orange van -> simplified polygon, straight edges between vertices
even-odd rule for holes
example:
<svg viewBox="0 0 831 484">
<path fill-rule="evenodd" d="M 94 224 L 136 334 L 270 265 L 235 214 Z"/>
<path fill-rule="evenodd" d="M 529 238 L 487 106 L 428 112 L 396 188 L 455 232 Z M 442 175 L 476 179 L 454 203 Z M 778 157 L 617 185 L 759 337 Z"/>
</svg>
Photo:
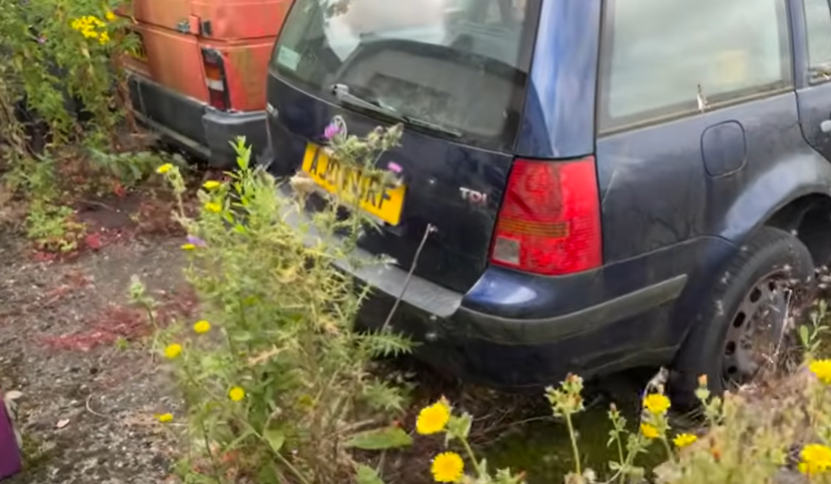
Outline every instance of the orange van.
<svg viewBox="0 0 831 484">
<path fill-rule="evenodd" d="M 272 48 L 292 0 L 135 0 L 123 15 L 133 18 L 133 26 L 140 39 L 141 47 L 127 62 L 131 100 L 139 122 L 160 133 L 165 139 L 221 168 L 234 166 L 235 155 L 229 142 L 237 136 L 245 136 L 257 154 L 267 145 L 265 121 L 265 86 L 267 66 Z"/>
</svg>

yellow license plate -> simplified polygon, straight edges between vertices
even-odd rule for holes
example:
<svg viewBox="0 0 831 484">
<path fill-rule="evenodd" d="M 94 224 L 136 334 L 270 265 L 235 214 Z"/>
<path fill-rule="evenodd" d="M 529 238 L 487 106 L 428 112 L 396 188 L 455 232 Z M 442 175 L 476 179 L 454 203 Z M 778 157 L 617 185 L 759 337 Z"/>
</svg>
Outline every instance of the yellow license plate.
<svg viewBox="0 0 831 484">
<path fill-rule="evenodd" d="M 338 163 L 330 159 L 322 148 L 313 144 L 309 143 L 305 153 L 302 168 L 323 190 L 338 197 L 340 201 L 352 206 L 357 206 L 366 212 L 391 225 L 399 225 L 406 189 L 404 185 L 394 186 L 381 186 L 376 181 L 360 177 L 356 171 L 343 167 Z M 356 203 L 357 198 L 361 199 Z"/>
</svg>

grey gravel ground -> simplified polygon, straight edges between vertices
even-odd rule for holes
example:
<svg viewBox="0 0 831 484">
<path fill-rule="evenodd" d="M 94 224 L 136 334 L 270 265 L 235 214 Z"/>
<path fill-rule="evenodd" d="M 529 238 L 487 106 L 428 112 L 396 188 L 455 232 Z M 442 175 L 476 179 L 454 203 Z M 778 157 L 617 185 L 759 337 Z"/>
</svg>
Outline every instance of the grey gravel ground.
<svg viewBox="0 0 831 484">
<path fill-rule="evenodd" d="M 132 274 L 138 274 L 159 297 L 170 302 L 171 313 L 194 309 L 184 296 L 179 241 L 169 239 L 146 242 L 131 241 L 103 247 L 99 252 L 86 254 L 71 262 L 33 262 L 19 237 L 0 231 L 0 389 L 5 392 L 19 391 L 17 424 L 23 435 L 27 469 L 9 484 L 85 484 L 160 483 L 169 479 L 175 456 L 168 430 L 155 423 L 153 414 L 176 409 L 174 392 L 142 343 L 148 331 L 143 318 L 127 306 L 127 292 Z"/>
</svg>

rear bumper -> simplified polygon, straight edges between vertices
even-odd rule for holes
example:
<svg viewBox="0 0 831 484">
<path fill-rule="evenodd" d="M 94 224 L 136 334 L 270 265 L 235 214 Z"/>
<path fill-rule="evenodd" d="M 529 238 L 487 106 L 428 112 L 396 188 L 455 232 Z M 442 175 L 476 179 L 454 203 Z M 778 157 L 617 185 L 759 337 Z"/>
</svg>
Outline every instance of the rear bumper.
<svg viewBox="0 0 831 484">
<path fill-rule="evenodd" d="M 507 315 L 496 306 L 488 312 L 472 309 L 471 294 L 476 291 L 476 286 L 467 294 L 461 294 L 415 276 L 408 281 L 407 272 L 392 265 L 354 268 L 344 262 L 337 266 L 374 290 L 358 316 L 361 327 L 376 328 L 384 323 L 398 296 L 401 302 L 392 320 L 393 326 L 417 342 L 416 355 L 438 370 L 466 380 L 495 387 L 514 388 L 554 384 L 571 371 L 587 377 L 633 366 L 669 363 L 682 336 L 672 337 L 668 322 L 675 302 L 686 286 L 687 276 L 682 274 L 610 299 L 592 302 L 587 297 L 580 308 L 543 318 L 526 318 Z M 604 285 L 602 271 L 575 275 L 597 286 Z M 303 214 L 291 213 L 284 220 L 297 225 Z M 581 286 L 586 282 L 562 278 L 564 284 Z"/>
<path fill-rule="evenodd" d="M 214 167 L 227 169 L 236 166 L 236 155 L 230 143 L 240 136 L 244 136 L 256 155 L 263 150 L 267 142 L 267 129 L 265 123 L 265 111 L 245 112 L 227 112 L 217 111 L 201 101 L 187 97 L 134 73 L 129 80 L 130 97 L 138 120 L 159 133 L 168 141 L 193 154 L 209 161 Z"/>
</svg>

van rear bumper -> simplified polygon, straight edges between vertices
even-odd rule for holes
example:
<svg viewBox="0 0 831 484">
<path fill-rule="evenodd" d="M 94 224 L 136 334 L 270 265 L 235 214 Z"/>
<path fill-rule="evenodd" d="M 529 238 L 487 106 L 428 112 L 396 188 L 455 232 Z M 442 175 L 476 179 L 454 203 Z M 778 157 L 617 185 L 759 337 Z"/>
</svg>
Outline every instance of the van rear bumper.
<svg viewBox="0 0 831 484">
<path fill-rule="evenodd" d="M 417 342 L 416 355 L 439 371 L 473 382 L 501 388 L 537 387 L 555 383 L 571 371 L 587 377 L 636 366 L 668 364 L 676 350 L 682 335 L 673 335 L 669 327 L 670 316 L 675 302 L 687 284 L 687 275 L 680 274 L 616 297 L 596 300 L 587 294 L 578 304 L 578 308 L 546 317 L 524 318 L 501 312 L 498 304 L 485 313 L 470 299 L 475 287 L 467 295 L 456 292 L 416 276 L 408 277 L 407 271 L 392 265 L 353 267 L 342 261 L 337 266 L 374 290 L 362 308 L 358 323 L 362 327 L 372 329 L 383 325 L 398 297 L 401 301 L 391 321 L 392 326 Z M 571 287 L 589 284 L 596 287 L 604 286 L 603 269 L 562 278 L 562 283 Z M 285 220 L 292 225 L 298 225 L 305 215 L 293 211 L 286 214 Z M 291 189 L 284 185 L 281 190 L 287 197 Z M 310 243 L 318 236 L 309 233 Z M 488 279 L 489 268 L 482 280 Z"/>
<path fill-rule="evenodd" d="M 129 87 L 132 104 L 139 121 L 160 134 L 168 141 L 198 157 L 205 159 L 218 168 L 227 169 L 236 166 L 236 155 L 230 143 L 238 136 L 244 136 L 255 154 L 261 153 L 267 143 L 267 129 L 265 123 L 265 111 L 241 112 L 225 112 L 216 110 L 201 101 L 187 97 L 137 74 L 130 74 Z"/>
</svg>

